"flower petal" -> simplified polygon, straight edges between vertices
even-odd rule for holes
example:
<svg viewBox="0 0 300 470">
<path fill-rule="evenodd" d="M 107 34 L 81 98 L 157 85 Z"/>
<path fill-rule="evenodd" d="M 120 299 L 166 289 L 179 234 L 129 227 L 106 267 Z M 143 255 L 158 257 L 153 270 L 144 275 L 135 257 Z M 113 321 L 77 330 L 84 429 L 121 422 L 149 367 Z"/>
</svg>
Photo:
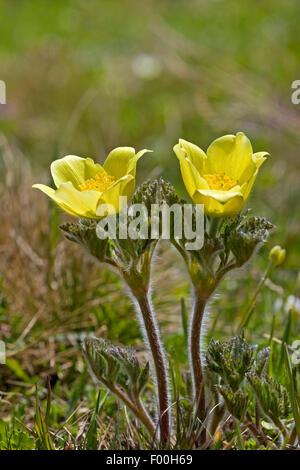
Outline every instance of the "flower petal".
<svg viewBox="0 0 300 470">
<path fill-rule="evenodd" d="M 244 204 L 244 200 L 242 196 L 239 192 L 234 193 L 225 191 L 203 190 L 195 192 L 193 199 L 196 204 L 203 204 L 205 213 L 214 217 L 223 217 L 232 215 L 236 214 L 241 211 Z M 217 194 L 215 193 L 229 193 L 227 194 Z"/>
<path fill-rule="evenodd" d="M 76 217 L 79 217 L 79 215 L 75 212 L 68 206 L 65 205 L 62 201 L 58 201 L 58 199 L 56 197 L 56 192 L 54 189 L 42 184 L 34 184 L 32 187 L 40 190 L 48 196 L 56 203 L 66 212 Z"/>
<path fill-rule="evenodd" d="M 134 187 L 134 177 L 131 175 L 126 175 L 121 178 L 105 191 L 101 195 L 99 202 L 98 200 L 98 205 L 96 215 L 100 215 L 98 214 L 102 212 L 100 206 L 104 204 L 105 205 L 110 205 L 116 208 L 114 212 L 118 212 L 124 207 L 120 207 L 120 203 L 119 196 L 126 196 L 128 200 L 132 195 L 132 191 L 131 184 L 133 181 L 133 189 Z"/>
<path fill-rule="evenodd" d="M 208 189 L 209 185 L 205 179 L 201 177 L 198 171 L 189 159 L 185 157 L 180 157 L 180 168 L 183 180 L 186 188 L 190 196 L 193 197 L 194 192 L 198 189 Z"/>
<path fill-rule="evenodd" d="M 241 185 L 250 178 L 253 174 L 256 168 L 255 164 L 252 158 L 252 147 L 249 139 L 240 131 L 236 136 L 232 135 L 226 135 L 215 140 L 209 147 L 207 151 L 207 168 L 209 173 L 223 173 L 235 180 Z"/>
<path fill-rule="evenodd" d="M 203 189 L 198 189 L 197 192 L 206 197 L 210 197 L 224 205 L 226 203 L 230 200 L 234 198 L 239 198 L 243 199 L 243 196 L 241 192 L 235 192 L 227 191 L 215 190 L 207 189 L 201 190 Z"/>
<path fill-rule="evenodd" d="M 129 161 L 135 156 L 135 149 L 132 147 L 118 147 L 111 151 L 107 157 L 105 161 L 103 166 L 106 172 L 111 175 L 116 177 L 118 179 L 125 175 L 127 173 L 127 169 Z"/>
<path fill-rule="evenodd" d="M 256 170 L 256 171 L 249 181 L 244 185 L 243 185 L 241 190 L 243 194 L 245 200 L 247 200 L 249 196 L 255 181 L 258 174 L 259 169 Z"/>
<path fill-rule="evenodd" d="M 191 162 L 202 176 L 205 171 L 205 164 L 207 157 L 205 153 L 202 149 L 195 145 L 183 139 L 179 139 L 179 143 L 175 145 L 173 149 L 175 153 L 179 160 L 183 157 L 188 157 Z"/>
<path fill-rule="evenodd" d="M 243 194 L 245 200 L 247 200 L 250 195 L 253 186 L 257 176 L 260 168 L 266 159 L 265 155 L 270 155 L 266 152 L 260 152 L 253 154 L 253 159 L 255 162 L 257 168 L 247 183 L 246 183 L 242 186 L 241 191 Z"/>
<path fill-rule="evenodd" d="M 266 157 L 270 155 L 268 152 L 266 152 L 262 151 L 262 152 L 253 153 L 252 158 L 255 164 L 257 169 L 259 169 L 261 165 L 262 165 L 267 158 Z"/>
<path fill-rule="evenodd" d="M 107 173 L 113 176 L 118 179 L 129 173 L 135 176 L 135 172 L 136 164 L 139 158 L 145 153 L 151 151 L 144 149 L 135 154 L 135 149 L 131 147 L 118 147 L 110 152 L 107 158 L 104 163 L 104 168 Z"/>
<path fill-rule="evenodd" d="M 129 160 L 127 168 L 126 174 L 131 174 L 134 178 L 136 174 L 136 168 L 137 162 L 145 153 L 152 152 L 152 150 L 144 149 L 142 150 L 141 150 L 137 153 L 136 153 L 134 157 Z"/>
<path fill-rule="evenodd" d="M 96 218 L 96 210 L 101 197 L 101 193 L 97 191 L 84 191 L 82 192 L 76 189 L 71 182 L 61 183 L 61 185 L 56 191 L 44 185 L 35 185 L 32 187 L 42 190 L 46 194 L 65 211 L 78 217 L 91 218 Z"/>
<path fill-rule="evenodd" d="M 75 188 L 79 189 L 79 185 L 83 184 L 87 179 L 94 178 L 96 174 L 98 174 L 103 171 L 102 165 L 97 164 L 90 158 L 84 158 L 72 155 L 69 155 L 65 157 L 52 162 L 51 167 L 51 173 L 55 184 L 57 188 L 63 183 L 69 182 L 73 183 Z"/>
<path fill-rule="evenodd" d="M 236 197 L 227 202 L 223 207 L 223 210 L 222 217 L 232 216 L 235 215 L 241 211 L 244 205 L 245 201 L 241 199 Z"/>
</svg>

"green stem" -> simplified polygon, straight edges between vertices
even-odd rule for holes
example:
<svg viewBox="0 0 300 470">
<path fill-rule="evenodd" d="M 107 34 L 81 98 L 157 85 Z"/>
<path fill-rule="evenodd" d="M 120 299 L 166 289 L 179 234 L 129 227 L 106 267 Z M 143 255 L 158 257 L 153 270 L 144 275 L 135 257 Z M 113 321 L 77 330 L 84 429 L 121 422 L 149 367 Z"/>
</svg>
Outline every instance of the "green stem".
<svg viewBox="0 0 300 470">
<path fill-rule="evenodd" d="M 156 428 L 154 423 L 152 419 L 145 408 L 141 400 L 140 396 L 139 395 L 136 399 L 136 405 L 138 411 L 139 411 L 141 418 L 142 416 L 141 420 L 145 426 L 150 432 L 153 438 L 155 437 L 156 432 Z"/>
<path fill-rule="evenodd" d="M 159 424 L 161 439 L 164 446 L 168 443 L 170 436 L 170 410 L 168 384 L 167 368 L 164 350 L 160 340 L 159 332 L 156 319 L 150 302 L 148 289 L 139 287 L 138 289 L 132 289 L 132 293 L 138 305 L 141 315 L 145 332 L 145 336 L 150 348 L 152 354 L 158 389 L 159 415 Z"/>
<path fill-rule="evenodd" d="M 220 226 L 221 218 L 212 218 L 210 226 L 209 234 L 210 238 L 215 238 L 219 227 Z"/>
<path fill-rule="evenodd" d="M 135 401 L 137 402 L 135 404 L 122 390 L 115 386 L 107 386 L 114 394 L 122 400 L 139 420 L 143 423 L 145 427 L 149 432 L 154 439 L 155 435 L 155 426 L 151 418 L 146 411 L 140 401 L 140 399 Z"/>
</svg>

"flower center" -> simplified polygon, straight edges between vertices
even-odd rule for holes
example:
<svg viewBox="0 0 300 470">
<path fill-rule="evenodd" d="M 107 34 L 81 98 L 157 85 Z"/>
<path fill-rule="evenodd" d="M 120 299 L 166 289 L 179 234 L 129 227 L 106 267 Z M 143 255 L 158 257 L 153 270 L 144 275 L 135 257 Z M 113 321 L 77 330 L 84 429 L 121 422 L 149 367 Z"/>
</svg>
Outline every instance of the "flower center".
<svg viewBox="0 0 300 470">
<path fill-rule="evenodd" d="M 237 181 L 233 180 L 228 176 L 224 173 L 216 173 L 214 174 L 209 174 L 203 175 L 205 179 L 209 185 L 210 189 L 217 190 L 221 190 L 225 191 L 229 190 L 238 184 Z"/>
<path fill-rule="evenodd" d="M 84 184 L 79 185 L 81 191 L 93 190 L 97 191 L 102 192 L 109 188 L 114 182 L 115 181 L 115 177 L 109 175 L 104 171 L 95 176 L 95 178 L 87 179 Z"/>
</svg>

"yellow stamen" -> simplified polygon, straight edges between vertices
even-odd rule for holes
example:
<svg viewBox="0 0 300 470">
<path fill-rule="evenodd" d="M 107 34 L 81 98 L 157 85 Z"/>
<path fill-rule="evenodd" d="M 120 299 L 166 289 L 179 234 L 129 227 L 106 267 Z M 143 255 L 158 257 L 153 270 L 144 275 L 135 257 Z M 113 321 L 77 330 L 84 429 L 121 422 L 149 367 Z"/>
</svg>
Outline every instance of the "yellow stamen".
<svg viewBox="0 0 300 470">
<path fill-rule="evenodd" d="M 220 174 L 214 173 L 216 174 L 209 174 L 203 175 L 205 179 L 209 185 L 210 189 L 217 190 L 221 190 L 225 191 L 229 190 L 238 184 L 238 182 L 233 180 L 228 176 L 224 173 L 218 173 Z"/>
<path fill-rule="evenodd" d="M 86 180 L 84 184 L 82 184 L 79 186 L 82 192 L 83 191 L 92 190 L 96 191 L 103 192 L 111 186 L 115 181 L 115 177 L 107 174 L 104 170 L 103 172 L 99 173 L 93 178 Z"/>
</svg>

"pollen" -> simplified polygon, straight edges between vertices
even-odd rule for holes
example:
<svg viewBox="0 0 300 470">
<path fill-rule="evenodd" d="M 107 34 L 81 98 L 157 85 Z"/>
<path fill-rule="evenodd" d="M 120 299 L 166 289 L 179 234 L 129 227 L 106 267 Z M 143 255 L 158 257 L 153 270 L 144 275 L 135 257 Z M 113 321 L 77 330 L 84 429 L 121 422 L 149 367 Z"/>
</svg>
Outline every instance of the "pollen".
<svg viewBox="0 0 300 470">
<path fill-rule="evenodd" d="M 238 184 L 238 182 L 232 179 L 224 173 L 216 173 L 214 174 L 209 174 L 203 175 L 208 184 L 210 189 L 217 190 L 221 190 L 226 191 L 231 189 Z"/>
<path fill-rule="evenodd" d="M 99 173 L 94 177 L 96 178 L 87 179 L 84 184 L 82 184 L 79 186 L 82 192 L 83 191 L 92 190 L 96 191 L 103 192 L 111 186 L 115 181 L 115 177 L 109 175 L 104 171 L 100 173 Z"/>
</svg>

